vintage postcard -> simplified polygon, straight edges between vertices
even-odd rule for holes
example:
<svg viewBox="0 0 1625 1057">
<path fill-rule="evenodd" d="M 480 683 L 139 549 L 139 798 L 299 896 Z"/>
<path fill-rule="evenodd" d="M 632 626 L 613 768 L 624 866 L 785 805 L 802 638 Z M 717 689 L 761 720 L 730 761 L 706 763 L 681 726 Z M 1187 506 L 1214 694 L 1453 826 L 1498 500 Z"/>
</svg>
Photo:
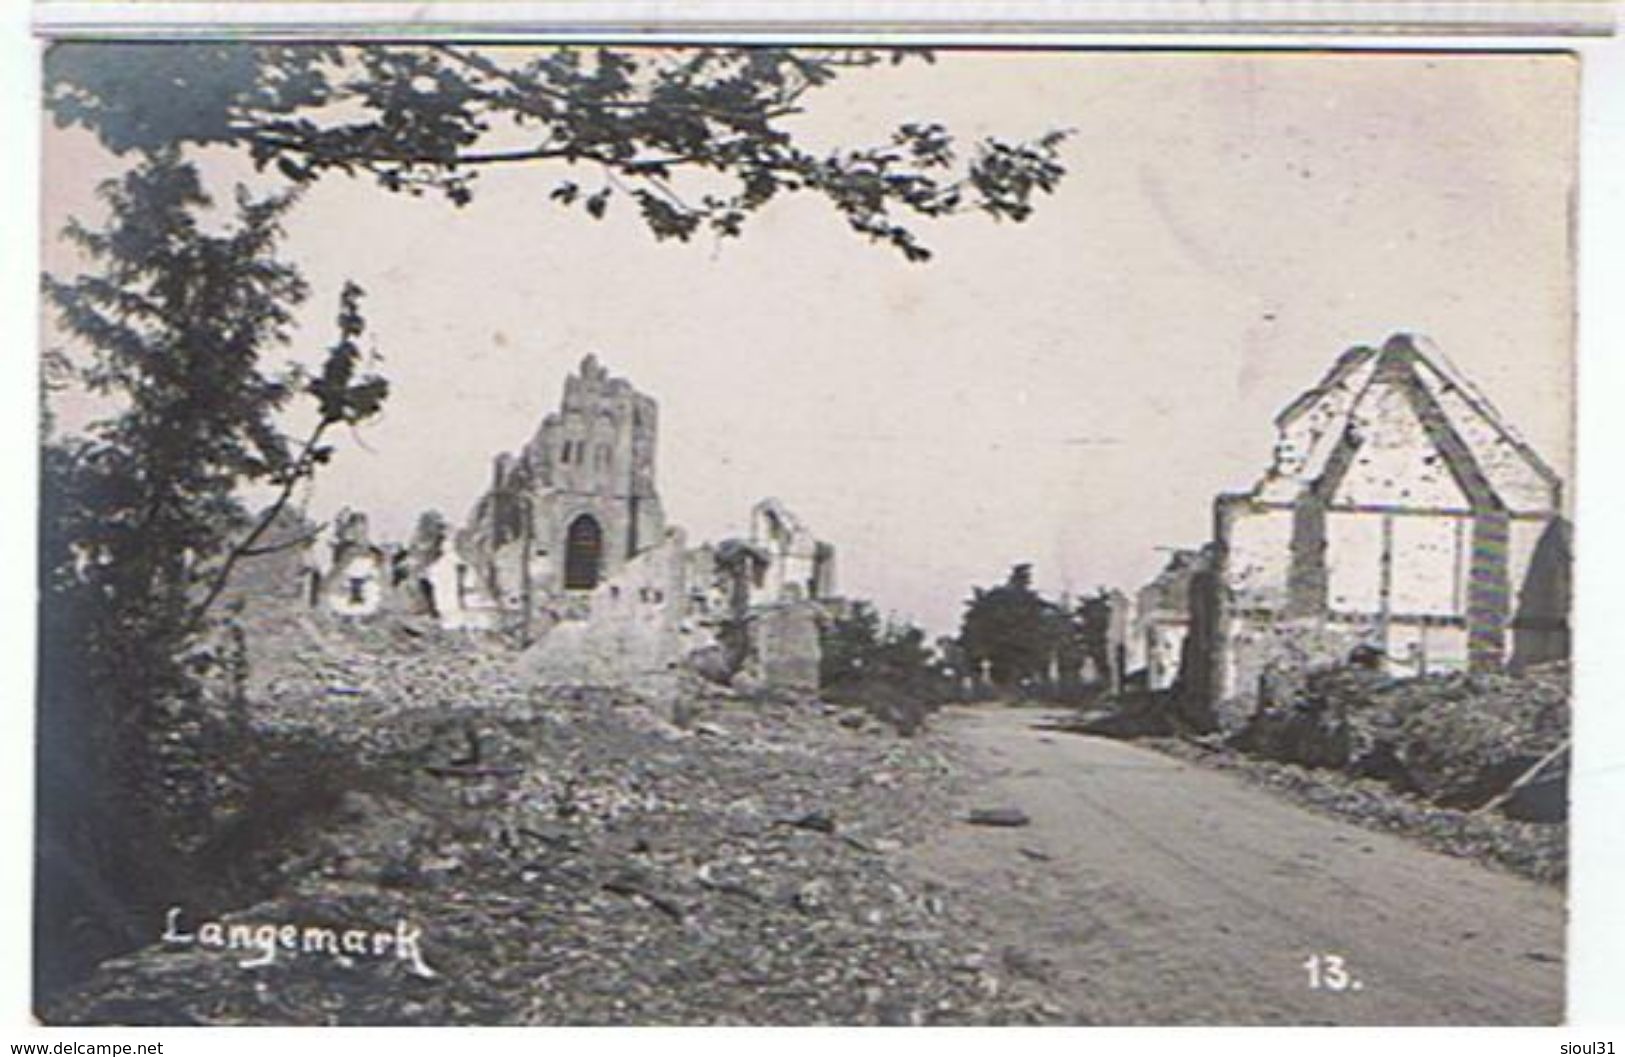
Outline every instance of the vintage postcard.
<svg viewBox="0 0 1625 1057">
<path fill-rule="evenodd" d="M 1142 50 L 202 41 L 57 43 L 46 50 L 35 1013 L 49 1025 L 780 1025 L 1541 1025 L 1564 1018 L 1570 675 L 1578 60 L 1564 52 Z"/>
</svg>

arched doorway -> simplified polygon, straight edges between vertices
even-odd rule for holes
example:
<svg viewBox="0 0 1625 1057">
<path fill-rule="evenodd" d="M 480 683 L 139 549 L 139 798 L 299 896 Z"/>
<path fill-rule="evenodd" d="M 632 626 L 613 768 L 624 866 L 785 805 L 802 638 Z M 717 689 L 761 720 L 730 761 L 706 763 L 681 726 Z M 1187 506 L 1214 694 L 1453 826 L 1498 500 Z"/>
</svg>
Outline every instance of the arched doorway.
<svg viewBox="0 0 1625 1057">
<path fill-rule="evenodd" d="M 603 533 L 599 522 L 589 514 L 582 514 L 571 522 L 567 531 L 564 567 L 564 587 L 568 590 L 590 590 L 597 586 L 600 578 L 603 543 Z"/>
</svg>

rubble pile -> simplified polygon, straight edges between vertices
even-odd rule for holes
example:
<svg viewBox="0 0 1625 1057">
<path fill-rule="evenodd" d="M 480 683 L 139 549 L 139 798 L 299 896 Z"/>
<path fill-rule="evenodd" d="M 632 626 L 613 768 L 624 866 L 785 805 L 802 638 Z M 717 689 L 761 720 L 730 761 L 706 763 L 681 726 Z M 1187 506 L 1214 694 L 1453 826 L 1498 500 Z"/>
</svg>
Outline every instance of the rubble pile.
<svg viewBox="0 0 1625 1057">
<path fill-rule="evenodd" d="M 1392 694 L 1406 715 L 1402 727 L 1403 762 L 1408 780 L 1424 795 L 1446 806 L 1479 807 L 1554 751 L 1561 749 L 1568 737 L 1570 675 L 1566 663 L 1538 666 L 1519 676 L 1495 675 L 1459 676 L 1437 680 L 1433 686 L 1399 684 Z"/>
<path fill-rule="evenodd" d="M 1304 804 L 1372 828 L 1404 834 L 1450 854 L 1496 864 L 1537 880 L 1559 882 L 1566 876 L 1569 672 L 1565 663 L 1551 663 L 1513 674 L 1449 674 L 1400 679 L 1356 663 L 1312 672 L 1293 665 L 1266 672 L 1258 705 L 1233 735 L 1176 736 L 1166 697 L 1126 697 L 1054 727 L 1080 733 L 1139 739 L 1148 747 L 1243 775 Z"/>
<path fill-rule="evenodd" d="M 269 882 L 270 898 L 219 916 L 225 923 L 419 934 L 421 958 L 277 949 L 272 957 L 163 939 L 165 921 L 153 922 L 154 945 L 105 964 L 87 984 L 41 1011 L 53 1023 L 352 1024 L 872 1024 L 1017 1023 L 1043 1020 L 1052 1008 L 1030 982 L 1002 979 L 956 909 L 890 864 L 904 844 L 950 811 L 946 761 L 931 747 L 812 700 L 749 701 L 693 677 L 661 699 L 610 687 L 528 685 L 510 670 L 509 656 L 398 622 L 353 628 L 315 622 L 258 660 L 252 690 L 254 730 L 286 739 L 295 733 L 347 747 L 355 773 L 344 795 L 264 847 L 242 849 Z M 187 927 L 197 930 L 201 910 L 181 908 Z"/>
<path fill-rule="evenodd" d="M 1114 738 L 1134 738 L 1167 736 L 1175 733 L 1176 727 L 1168 700 L 1168 695 L 1136 691 L 1122 694 L 1112 699 L 1106 707 L 1098 707 L 1087 710 L 1070 722 L 1057 725 L 1059 729 Z"/>
<path fill-rule="evenodd" d="M 1567 876 L 1567 825 L 1522 821 L 1493 814 L 1438 807 L 1410 795 L 1401 794 L 1379 779 L 1357 777 L 1341 772 L 1251 757 L 1218 744 L 1202 744 L 1182 739 L 1158 738 L 1143 743 L 1160 751 L 1210 767 L 1230 771 L 1315 810 L 1347 819 L 1370 829 L 1406 836 L 1444 853 L 1501 867 L 1536 881 L 1561 884 Z"/>
<path fill-rule="evenodd" d="M 1375 670 L 1354 666 L 1311 672 L 1286 690 L 1265 681 L 1266 693 L 1250 723 L 1233 739 L 1236 749 L 1273 760 L 1345 771 L 1355 776 L 1377 778 L 1444 808 L 1475 809 L 1487 804 L 1564 747 L 1568 734 L 1568 669 L 1557 663 L 1519 674 L 1453 674 L 1394 680 Z M 1544 814 L 1526 797 L 1524 813 L 1542 821 L 1561 821 L 1565 810 L 1560 797 L 1547 799 Z"/>
</svg>

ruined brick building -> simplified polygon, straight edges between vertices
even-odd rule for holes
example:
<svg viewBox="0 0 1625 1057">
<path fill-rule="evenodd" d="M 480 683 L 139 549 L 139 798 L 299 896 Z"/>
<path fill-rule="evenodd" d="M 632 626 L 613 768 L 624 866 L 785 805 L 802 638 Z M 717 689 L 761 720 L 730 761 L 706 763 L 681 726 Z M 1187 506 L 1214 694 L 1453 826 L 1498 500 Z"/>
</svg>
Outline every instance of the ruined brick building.
<svg viewBox="0 0 1625 1057">
<path fill-rule="evenodd" d="M 692 656 L 730 644 L 731 664 L 767 684 L 805 688 L 817 686 L 819 604 L 834 599 L 834 548 L 818 539 L 777 499 L 762 500 L 751 513 L 750 538 L 691 548 L 682 529 L 667 524 L 656 484 L 658 404 L 588 355 L 565 382 L 562 401 L 518 452 L 495 457 L 489 485 L 460 529 L 435 528 L 438 518 L 426 517 L 411 545 L 393 562 L 379 549 L 381 589 L 366 607 L 345 606 L 331 591 L 310 601 L 340 615 L 363 616 L 388 608 L 432 614 L 445 629 L 506 632 L 530 649 L 530 665 L 538 677 L 608 681 L 669 671 Z"/>
<path fill-rule="evenodd" d="M 387 549 L 372 542 L 365 514 L 346 509 L 336 515 L 328 543 L 307 548 L 304 563 L 304 573 L 309 604 L 322 607 L 338 615 L 351 617 L 370 616 L 384 608 L 391 586 L 391 554 Z"/>
<path fill-rule="evenodd" d="M 764 601 L 829 598 L 834 595 L 834 548 L 818 538 L 777 498 L 762 499 L 753 509 L 751 515 L 750 543 L 763 554 L 758 576 L 751 584 L 753 598 Z"/>
<path fill-rule="evenodd" d="M 1278 438 L 1272 463 L 1251 491 L 1216 498 L 1211 561 L 1193 567 L 1183 677 L 1191 698 L 1207 705 L 1255 696 L 1260 676 L 1273 665 L 1313 666 L 1345 660 L 1356 647 L 1370 647 L 1395 674 L 1497 669 L 1564 657 L 1568 651 L 1569 546 L 1559 478 L 1482 396 L 1438 354 L 1410 335 L 1396 335 L 1378 349 L 1359 347 L 1346 352 L 1320 382 L 1291 403 L 1276 420 Z"/>
<path fill-rule="evenodd" d="M 1176 549 L 1156 577 L 1139 590 L 1134 600 L 1131 636 L 1132 656 L 1143 664 L 1146 688 L 1154 691 L 1171 690 L 1178 680 L 1191 625 L 1191 589 L 1199 574 L 1208 564 L 1210 557 L 1208 550 Z"/>
</svg>

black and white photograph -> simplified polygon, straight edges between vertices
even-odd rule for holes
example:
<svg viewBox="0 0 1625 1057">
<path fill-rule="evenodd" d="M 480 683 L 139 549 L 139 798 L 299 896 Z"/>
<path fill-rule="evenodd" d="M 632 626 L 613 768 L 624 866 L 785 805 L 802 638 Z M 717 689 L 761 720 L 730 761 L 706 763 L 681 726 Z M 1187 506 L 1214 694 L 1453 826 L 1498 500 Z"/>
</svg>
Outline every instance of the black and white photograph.
<svg viewBox="0 0 1625 1057">
<path fill-rule="evenodd" d="M 59 40 L 43 50 L 32 1011 L 44 1025 L 893 1025 L 1556 1025 L 1565 1022 L 1574 617 L 1579 59 L 1568 51 L 1018 47 L 729 42 Z"/>
</svg>

